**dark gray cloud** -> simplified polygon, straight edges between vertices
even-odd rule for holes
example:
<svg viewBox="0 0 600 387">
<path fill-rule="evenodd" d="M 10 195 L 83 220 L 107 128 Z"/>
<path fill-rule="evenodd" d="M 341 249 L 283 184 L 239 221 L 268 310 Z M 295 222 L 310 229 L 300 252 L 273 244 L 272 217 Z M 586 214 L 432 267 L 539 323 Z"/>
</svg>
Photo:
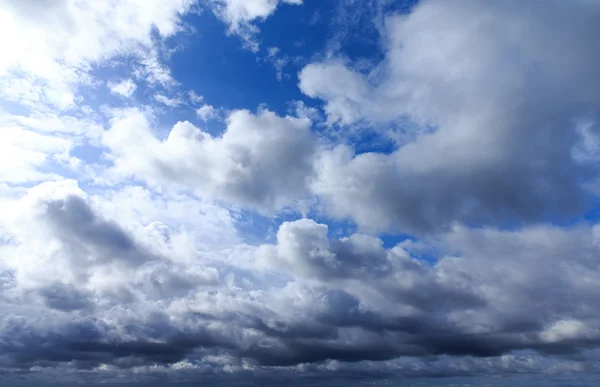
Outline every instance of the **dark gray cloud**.
<svg viewBox="0 0 600 387">
<path fill-rule="evenodd" d="M 42 288 L 38 291 L 47 306 L 51 308 L 65 311 L 69 311 L 88 308 L 91 308 L 95 305 L 89 295 L 70 284 L 56 282 Z"/>
<path fill-rule="evenodd" d="M 77 257 L 73 257 L 73 264 L 102 264 L 112 261 L 118 261 L 127 264 L 138 265 L 151 258 L 150 253 L 145 251 L 139 246 L 135 244 L 131 236 L 114 223 L 106 220 L 94 213 L 88 204 L 83 198 L 73 195 L 68 195 L 64 199 L 46 202 L 43 218 L 57 237 L 66 243 L 70 249 L 75 249 Z M 86 258 L 92 259 L 86 263 Z"/>
<path fill-rule="evenodd" d="M 597 228 L 577 227 L 568 230 L 547 226 L 512 231 L 455 229 L 440 240 L 438 262 L 428 263 L 412 257 L 406 243 L 387 250 L 378 239 L 359 234 L 337 240 L 329 240 L 327 227 L 307 219 L 281 225 L 276 243 L 246 250 L 245 255 L 223 258 L 218 277 L 227 274 L 228 281 L 196 281 L 189 275 L 173 281 L 161 280 L 160 290 L 152 290 L 153 285 L 140 283 L 145 295 L 114 305 L 91 282 L 55 283 L 37 290 L 43 301 L 34 311 L 16 303 L 3 306 L 4 315 L 0 329 L 0 367 L 30 372 L 32 367 L 120 373 L 157 366 L 184 379 L 177 369 L 188 370 L 191 380 L 207 373 L 232 372 L 242 378 L 246 371 L 254 378 L 265 374 L 303 375 L 312 369 L 317 378 L 323 367 L 342 379 L 355 366 L 366 375 L 442 376 L 524 372 L 545 373 L 547 361 L 552 363 L 555 371 L 590 372 L 600 340 L 600 318 L 595 307 L 598 269 L 594 257 L 598 255 Z M 111 243 L 111 238 L 88 238 L 84 229 L 77 243 L 65 238 L 60 241 L 95 246 L 91 251 L 105 251 L 96 245 Z M 156 274 L 187 271 L 157 256 Z M 277 270 L 284 280 L 278 285 L 264 283 L 265 270 Z M 59 217 L 89 224 L 100 216 L 82 211 L 84 215 Z M 143 264 L 129 273 L 133 283 L 147 267 Z M 75 202 L 89 209 L 84 199 L 80 198 Z M 92 295 L 99 298 L 89 307 Z M 102 270 L 93 264 L 87 270 Z M 123 230 L 135 246 L 136 240 Z M 26 277 L 17 278 L 17 287 Z"/>
</svg>

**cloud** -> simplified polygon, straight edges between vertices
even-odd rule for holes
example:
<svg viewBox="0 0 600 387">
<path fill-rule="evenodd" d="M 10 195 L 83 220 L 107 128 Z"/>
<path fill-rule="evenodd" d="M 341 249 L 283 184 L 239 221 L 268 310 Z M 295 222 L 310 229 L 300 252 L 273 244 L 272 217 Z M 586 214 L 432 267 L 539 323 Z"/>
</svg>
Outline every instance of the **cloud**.
<svg viewBox="0 0 600 387">
<path fill-rule="evenodd" d="M 439 378 L 496 375 L 494 380 L 467 379 L 469 384 L 521 384 L 525 374 L 529 385 L 582 384 L 597 385 L 597 364 L 600 359 L 599 268 L 600 224 L 570 221 L 587 208 L 598 159 L 598 55 L 590 47 L 598 34 L 599 6 L 587 0 L 553 1 L 484 2 L 473 0 L 423 0 L 406 15 L 381 14 L 383 59 L 375 68 L 330 55 L 305 67 L 299 76 L 301 92 L 323 103 L 324 118 L 313 105 L 276 99 L 291 111 L 288 117 L 267 109 L 229 111 L 209 104 L 185 84 L 179 85 L 162 59 L 171 48 L 166 40 L 185 27 L 181 18 L 193 8 L 194 1 L 84 3 L 64 0 L 42 8 L 38 1 L 0 1 L 0 46 L 6 54 L 0 61 L 0 237 L 0 380 L 7 385 L 168 385 L 330 385 L 421 383 L 403 378 L 434 377 L 437 384 L 460 382 Z M 286 1 L 222 1 L 212 2 L 231 32 L 257 45 L 257 25 Z M 196 111 L 179 111 L 205 121 L 223 117 L 224 131 L 210 134 L 180 117 L 163 116 L 161 106 L 193 106 Z M 395 150 L 365 153 L 349 137 L 358 131 L 363 142 L 387 134 L 398 140 Z M 131 98 L 138 83 L 155 88 L 145 94 L 154 106 L 137 106 L 136 99 L 103 98 L 107 92 Z M 340 22 L 351 24 L 354 10 L 360 2 L 347 2 Z M 113 65 L 115 83 L 99 81 L 104 65 Z M 388 1 L 368 1 L 368 17 L 383 10 Z M 250 244 L 247 227 L 269 236 Z M 268 51 L 274 66 L 285 65 L 279 50 Z M 345 39 L 334 31 L 334 43 Z"/>
<path fill-rule="evenodd" d="M 281 50 L 277 47 L 270 47 L 267 52 L 267 56 L 265 60 L 273 65 L 276 71 L 276 76 L 277 80 L 281 81 L 283 79 L 284 73 L 283 71 L 285 66 L 289 63 L 290 59 L 284 55 L 280 55 Z"/>
<path fill-rule="evenodd" d="M 208 264 L 198 265 L 198 252 L 210 248 L 218 249 L 217 241 L 211 242 L 211 237 L 195 233 L 211 230 L 212 216 L 219 215 L 216 211 L 210 212 L 210 206 L 195 205 L 205 212 L 197 211 L 194 223 L 197 227 L 188 234 L 182 227 L 183 222 L 178 222 L 179 230 L 171 230 L 158 213 L 147 223 L 135 215 L 137 210 L 153 203 L 146 197 L 138 195 L 135 203 L 128 202 L 125 192 L 107 197 L 90 197 L 81 190 L 73 180 L 43 183 L 33 188 L 20 200 L 3 200 L 1 207 L 5 216 L 0 226 L 3 235 L 2 254 L 2 267 L 12 271 L 18 287 L 11 297 L 22 297 L 35 306 L 38 299 L 49 308 L 65 311 L 88 309 L 89 313 L 106 306 L 125 305 L 149 299 L 158 300 L 178 295 L 184 295 L 191 289 L 220 282 L 218 272 Z M 176 203 L 162 202 L 172 213 L 163 219 L 169 223 L 180 215 L 178 206 L 185 206 L 185 200 Z M 218 228 L 221 235 L 219 243 L 236 241 L 235 229 L 229 236 L 224 218 Z M 186 216 L 195 213 L 188 202 Z M 158 208 L 159 200 L 155 199 Z"/>
<path fill-rule="evenodd" d="M 196 259 L 195 254 L 196 250 L 206 252 L 219 251 L 241 243 L 241 237 L 236 229 L 237 223 L 233 215 L 226 209 L 220 207 L 209 201 L 196 196 L 177 193 L 159 192 L 140 186 L 131 185 L 106 191 L 102 194 L 94 196 L 94 202 L 103 214 L 112 219 L 116 219 L 128 229 L 136 229 L 141 224 L 145 225 L 143 229 L 145 233 L 150 233 L 159 245 L 153 248 L 169 248 L 177 250 L 179 259 L 186 261 L 192 261 Z M 185 231 L 181 234 L 177 233 L 172 230 Z"/>
<path fill-rule="evenodd" d="M 520 350 L 534 350 L 550 354 L 576 353 L 595 346 L 598 336 L 597 317 L 592 306 L 596 285 L 591 279 L 595 274 L 590 257 L 594 256 L 597 227 L 581 227 L 565 230 L 544 225 L 514 232 L 487 229 L 476 231 L 460 228 L 446 235 L 442 244 L 459 255 L 441 255 L 433 266 L 415 258 L 401 244 L 387 251 L 376 238 L 358 234 L 338 240 L 328 240 L 326 227 L 307 219 L 283 224 L 278 231 L 276 245 L 263 245 L 256 251 L 257 259 L 245 261 L 256 270 L 277 271 L 291 278 L 313 285 L 304 288 L 289 282 L 282 296 L 292 289 L 296 292 L 309 292 L 314 298 L 305 301 L 312 311 L 313 323 L 301 322 L 304 328 L 314 326 L 309 334 L 328 340 L 310 346 L 291 338 L 281 350 L 274 348 L 265 354 L 254 354 L 262 363 L 281 365 L 333 359 L 344 361 L 392 359 L 401 356 L 436 355 L 494 357 Z M 280 322 L 281 333 L 293 332 L 299 320 Z M 334 337 L 328 327 L 337 326 Z M 296 311 L 302 307 L 294 302 Z"/>
<path fill-rule="evenodd" d="M 323 100 L 329 123 L 348 124 L 363 122 L 377 126 L 395 122 L 401 132 L 407 119 L 419 128 L 392 154 L 355 154 L 352 150 L 341 147 L 322 157 L 315 193 L 325 198 L 330 215 L 353 219 L 368 230 L 385 230 L 391 227 L 398 231 L 425 233 L 449 228 L 454 222 L 500 226 L 576 216 L 586 209 L 588 196 L 579 183 L 593 178 L 593 172 L 572 157 L 573 148 L 580 142 L 579 123 L 599 108 L 598 86 L 593 74 L 600 61 L 600 56 L 588 49 L 591 37 L 597 35 L 598 6 L 586 1 L 575 1 L 567 7 L 560 1 L 550 1 L 540 10 L 536 1 L 513 3 L 432 0 L 420 2 L 409 15 L 390 15 L 385 24 L 386 59 L 371 73 L 366 75 L 336 59 L 307 65 L 300 74 L 300 87 L 305 94 Z"/>
<path fill-rule="evenodd" d="M 83 144 L 97 144 L 103 129 L 98 119 L 97 115 L 84 108 L 80 114 L 67 115 L 57 111 L 39 109 L 12 114 L 4 111 L 0 111 L 0 128 L 2 139 L 0 146 L 0 179 L 11 184 L 21 184 L 25 187 L 47 180 L 60 179 L 61 172 L 76 175 L 82 166 L 81 159 L 74 155 L 74 149 Z"/>
<path fill-rule="evenodd" d="M 157 60 L 151 33 L 155 28 L 160 38 L 168 38 L 181 30 L 180 16 L 186 13 L 195 1 L 189 0 L 173 0 L 149 3 L 144 1 L 130 0 L 114 3 L 85 3 L 69 0 L 54 1 L 49 7 L 36 1 L 4 0 L 0 20 L 0 49 L 4 54 L 0 64 L 0 87 L 4 97 L 14 100 L 21 100 L 34 92 L 34 103 L 44 102 L 63 109 L 74 107 L 78 86 L 93 84 L 93 77 L 89 71 L 115 57 L 131 55 L 140 59 L 150 81 L 168 84 L 171 80 L 167 70 Z"/>
<path fill-rule="evenodd" d="M 45 303 L 49 308 L 64 311 L 71 311 L 89 308 L 93 308 L 94 304 L 88 295 L 81 291 L 71 284 L 65 284 L 60 282 L 56 282 L 43 287 L 39 291 L 40 296 L 43 298 Z"/>
<path fill-rule="evenodd" d="M 126 98 L 130 98 L 133 94 L 137 88 L 137 85 L 130 79 L 125 79 L 120 82 L 116 83 L 109 82 L 107 85 L 113 94 L 117 94 L 121 96 Z"/>
<path fill-rule="evenodd" d="M 49 7 L 41 7 L 37 1 L 25 1 L 3 0 L 5 7 L 2 16 L 5 22 L 3 26 L 4 32 L 15 32 L 13 28 L 19 28 L 17 35 L 6 35 L 1 44 L 12 53 L 2 65 L 3 72 L 16 65 L 41 74 L 50 67 L 36 65 L 36 60 L 44 65 L 54 66 L 53 61 L 63 60 L 66 65 L 83 65 L 108 58 L 129 48 L 134 51 L 141 45 L 152 46 L 150 34 L 153 27 L 164 37 L 171 36 L 180 29 L 179 16 L 187 11 L 193 2 L 188 0 L 176 0 L 152 3 L 150 6 L 138 0 L 129 0 L 116 4 L 84 4 L 70 0 L 56 1 Z M 33 35 L 38 31 L 48 31 L 48 34 Z M 105 20 L 112 20 L 111 24 L 106 24 Z"/>
<path fill-rule="evenodd" d="M 191 103 L 196 104 L 197 104 L 203 101 L 204 99 L 205 98 L 201 95 L 198 95 L 195 91 L 191 90 L 187 93 L 189 99 Z"/>
<path fill-rule="evenodd" d="M 205 104 L 196 110 L 196 115 L 204 121 L 206 121 L 214 119 L 219 119 L 220 115 L 218 111 L 214 106 L 206 104 Z"/>
<path fill-rule="evenodd" d="M 174 125 L 166 139 L 162 140 L 153 135 L 149 118 L 138 110 L 127 110 L 119 113 L 113 118 L 111 128 L 103 137 L 103 143 L 110 148 L 114 167 L 112 172 L 121 176 L 133 176 L 154 185 L 187 187 L 205 196 L 269 212 L 289 205 L 308 194 L 307 186 L 312 170 L 312 161 L 317 145 L 310 132 L 310 120 L 290 117 L 280 117 L 269 111 L 263 111 L 256 115 L 244 110 L 232 112 L 227 119 L 227 129 L 220 137 L 213 137 L 187 122 L 180 122 Z"/>
<path fill-rule="evenodd" d="M 171 107 L 176 107 L 184 103 L 182 100 L 178 98 L 170 98 L 164 95 L 160 94 L 155 94 L 153 98 L 158 102 L 166 106 Z"/>
<path fill-rule="evenodd" d="M 171 86 L 175 83 L 168 68 L 160 61 L 157 46 L 183 28 L 180 18 L 189 11 L 194 1 L 180 0 L 149 3 L 137 0 L 92 4 L 69 0 L 54 1 L 50 6 L 31 0 L 23 1 L 3 0 L 0 12 L 0 49 L 4 54 L 0 62 L 0 98 L 3 102 L 0 117 L 4 139 L 2 180 L 13 183 L 37 183 L 42 181 L 59 179 L 63 176 L 76 177 L 85 172 L 87 180 L 94 166 L 84 164 L 87 158 L 93 159 L 94 151 L 91 147 L 96 146 L 105 121 L 98 102 L 98 88 L 107 85 L 112 92 L 129 98 L 138 86 L 130 79 L 126 78 L 117 83 L 106 82 L 102 77 L 104 67 L 108 65 L 117 68 L 126 63 L 138 69 L 137 79 L 142 78 L 152 85 Z"/>
<path fill-rule="evenodd" d="M 58 162 L 67 160 L 69 151 L 74 144 L 68 139 L 39 133 L 17 126 L 7 126 L 2 126 L 2 141 L 0 144 L 0 180 L 5 182 L 18 183 L 33 181 L 38 181 L 56 176 L 51 171 L 41 168 L 53 161 Z"/>
<path fill-rule="evenodd" d="M 54 281 L 68 281 L 75 284 L 87 283 L 92 280 L 90 270 L 94 268 L 111 271 L 120 270 L 124 272 L 129 268 L 138 266 L 154 258 L 152 253 L 142 246 L 136 243 L 131 235 L 115 223 L 105 219 L 100 215 L 96 214 L 75 182 L 67 180 L 55 183 L 49 182 L 43 183 L 29 190 L 28 194 L 18 202 L 6 209 L 8 221 L 6 228 L 19 243 L 12 246 L 8 244 L 5 260 L 17 270 L 23 283 L 35 287 L 37 283 L 44 284 L 45 288 L 52 286 L 56 288 Z M 36 246 L 40 244 L 46 244 L 47 248 L 45 252 L 36 252 Z"/>
<path fill-rule="evenodd" d="M 12 269 L 11 290 L 4 299 L 0 328 L 1 366 L 26 370 L 34 365 L 45 372 L 61 367 L 94 370 L 88 377 L 125 374 L 139 367 L 157 367 L 183 381 L 197 380 L 209 372 L 260 378 L 323 376 L 342 378 L 361 374 L 382 377 L 529 373 L 580 372 L 590 368 L 598 355 L 593 349 L 600 338 L 600 319 L 594 306 L 598 290 L 594 258 L 597 254 L 598 226 L 563 229 L 551 226 L 539 226 L 513 231 L 455 229 L 438 240 L 438 247 L 456 254 L 441 253 L 433 264 L 415 258 L 405 242 L 387 250 L 380 239 L 358 233 L 342 239 L 328 239 L 328 227 L 308 219 L 282 223 L 275 243 L 252 247 L 243 245 L 190 260 L 177 260 L 176 235 L 162 223 L 150 223 L 141 234 L 103 216 L 101 208 L 72 182 L 43 183 L 14 204 L 2 221 L 12 237 L 12 244 L 2 247 L 3 264 Z M 154 371 L 147 369 L 141 374 L 150 378 Z M 107 271 L 114 264 L 119 270 Z"/>
<path fill-rule="evenodd" d="M 281 4 L 301 5 L 303 0 L 212 0 L 215 7 L 215 13 L 229 25 L 229 32 L 237 35 L 241 37 L 247 47 L 253 51 L 258 51 L 259 45 L 255 38 L 259 28 L 253 23 L 258 20 L 263 20 L 270 16 L 276 9 Z"/>
<path fill-rule="evenodd" d="M 135 67 L 133 73 L 136 78 L 146 81 L 149 85 L 154 86 L 160 85 L 161 86 L 168 89 L 178 85 L 178 82 L 172 77 L 170 68 L 162 63 L 158 52 L 156 48 L 152 48 L 149 52 L 140 59 L 140 65 Z"/>
</svg>

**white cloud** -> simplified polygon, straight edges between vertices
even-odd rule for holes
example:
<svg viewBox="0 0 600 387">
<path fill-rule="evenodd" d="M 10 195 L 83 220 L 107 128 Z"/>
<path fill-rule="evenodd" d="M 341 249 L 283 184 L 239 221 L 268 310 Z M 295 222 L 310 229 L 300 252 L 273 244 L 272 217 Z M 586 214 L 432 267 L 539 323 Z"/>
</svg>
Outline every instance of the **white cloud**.
<svg viewBox="0 0 600 387">
<path fill-rule="evenodd" d="M 28 184 L 59 178 L 59 170 L 63 173 L 74 173 L 79 169 L 81 161 L 71 153 L 78 145 L 91 144 L 98 144 L 103 128 L 94 114 L 88 114 L 84 117 L 80 117 L 42 110 L 43 111 L 31 111 L 24 115 L 11 114 L 0 111 L 0 180 L 13 183 Z"/>
<path fill-rule="evenodd" d="M 186 281 L 211 281 L 215 281 L 215 271 L 209 267 L 198 266 L 198 249 L 215 248 L 226 240 L 235 241 L 235 229 L 232 235 L 226 235 L 228 225 L 222 222 L 213 224 L 225 239 L 206 245 L 212 238 L 202 235 L 214 220 L 209 217 L 219 214 L 208 205 L 197 205 L 191 202 L 167 200 L 152 200 L 146 192 L 132 189 L 108 196 L 91 197 L 81 190 L 75 181 L 45 182 L 31 189 L 26 196 L 18 200 L 2 201 L 1 206 L 5 215 L 0 228 L 12 238 L 11 243 L 2 245 L 2 263 L 16 271 L 18 284 L 25 291 L 42 291 L 52 289 L 52 293 L 42 293 L 43 297 L 52 295 L 52 302 L 59 302 L 57 284 L 68 286 L 67 292 L 77 296 L 87 294 L 85 303 L 77 303 L 83 308 L 94 304 L 89 297 L 99 297 L 108 302 L 125 303 L 148 297 L 160 297 L 161 292 L 169 290 L 163 286 L 190 286 Z M 181 210 L 188 209 L 187 216 L 195 213 L 196 229 L 191 233 L 173 230 L 166 224 L 157 220 L 165 216 L 157 213 L 161 205 L 172 212 L 166 218 L 175 219 L 182 215 Z M 145 212 L 144 217 L 157 215 L 152 222 L 144 224 L 137 211 L 149 209 L 154 212 Z M 67 303 L 64 309 L 70 309 L 75 305 L 67 302 L 71 297 L 64 295 L 60 298 Z M 49 307 L 63 309 L 59 304 L 50 304 Z M 142 284 L 149 281 L 152 285 L 148 287 Z M 181 283 L 167 284 L 178 279 Z M 47 246 L 39 251 L 38 246 Z M 111 220 L 104 214 L 111 214 Z"/>
<path fill-rule="evenodd" d="M 155 94 L 153 97 L 156 101 L 166 106 L 171 107 L 176 107 L 182 104 L 183 104 L 183 102 L 180 98 L 176 97 L 174 98 L 170 98 L 164 95 L 160 94 Z"/>
<path fill-rule="evenodd" d="M 18 126 L 41 133 L 51 133 L 66 136 L 80 137 L 84 135 L 91 139 L 99 138 L 103 128 L 97 121 L 97 117 L 94 113 L 90 113 L 89 116 L 83 118 L 69 115 L 62 115 L 54 113 L 41 112 L 31 112 L 26 115 L 21 115 L 4 113 L 0 114 L 0 124 L 4 126 Z M 85 112 L 85 107 L 81 109 Z"/>
<path fill-rule="evenodd" d="M 597 342 L 600 325 L 596 305 L 598 290 L 598 226 L 565 229 L 549 226 L 529 227 L 519 231 L 474 230 L 458 227 L 437 239 L 436 247 L 460 256 L 440 254 L 433 265 L 414 258 L 404 242 L 387 250 L 380 239 L 358 233 L 342 239 L 329 239 L 327 226 L 308 219 L 282 223 L 275 243 L 256 247 L 240 245 L 231 229 L 231 218 L 222 210 L 189 197 L 164 195 L 137 186 L 93 196 L 85 193 L 73 180 L 39 184 L 21 198 L 0 200 L 0 233 L 9 242 L 0 245 L 0 275 L 3 280 L 0 334 L 4 356 L 0 356 L 0 366 L 14 369 L 43 366 L 43 373 L 56 369 L 74 370 L 83 362 L 93 368 L 88 377 L 106 377 L 108 371 L 127 379 L 133 369 L 145 378 L 153 372 L 143 368 L 158 363 L 176 378 L 188 379 L 202 378 L 203 372 L 184 364 L 191 359 L 208 370 L 251 378 L 283 372 L 287 377 L 327 371 L 329 377 L 346 375 L 348 358 L 359 362 L 351 366 L 400 376 L 474 374 L 482 372 L 511 373 L 524 368 L 531 373 L 549 372 L 548 363 L 558 372 L 568 369 L 580 372 L 598 359 L 595 353 L 584 353 L 573 359 L 554 357 L 543 353 L 581 351 Z M 251 359 L 252 368 L 227 368 L 240 364 L 242 358 Z M 424 368 L 422 355 L 433 355 Z"/>
<path fill-rule="evenodd" d="M 165 88 L 171 88 L 179 84 L 172 76 L 170 68 L 161 62 L 159 55 L 156 49 L 153 49 L 140 59 L 140 66 L 136 67 L 134 72 L 134 76 L 147 82 L 151 85 L 160 85 Z"/>
<path fill-rule="evenodd" d="M 254 366 L 245 370 L 248 378 L 275 372 L 270 366 L 283 365 L 287 376 L 329 368 L 330 376 L 344 375 L 350 358 L 373 372 L 392 372 L 396 375 L 464 375 L 491 372 L 508 375 L 528 363 L 528 372 L 547 373 L 547 361 L 560 369 L 583 370 L 597 360 L 596 354 L 583 353 L 575 359 L 554 358 L 544 352 L 579 351 L 596 342 L 600 326 L 596 305 L 598 271 L 592 258 L 598 255 L 598 226 L 567 229 L 543 226 L 514 231 L 456 229 L 442 237 L 439 246 L 460 254 L 460 258 L 440 254 L 435 265 L 417 260 L 402 244 L 387 250 L 380 239 L 360 234 L 340 239 L 328 239 L 328 227 L 307 219 L 281 224 L 275 244 L 254 247 L 232 244 L 230 249 L 203 254 L 186 243 L 185 234 L 159 221 L 147 223 L 135 214 L 173 216 L 168 209 L 179 208 L 174 218 L 203 224 L 207 218 L 193 210 L 196 204 L 151 207 L 156 203 L 141 189 L 95 198 L 84 193 L 73 180 L 40 184 L 20 199 L 1 202 L 0 230 L 12 240 L 0 248 L 0 268 L 13 270 L 4 285 L 0 335 L 5 356 L 0 357 L 2 367 L 30 367 L 38 365 L 75 369 L 81 360 L 92 366 L 118 367 L 123 374 L 136 367 L 162 363 L 174 377 L 193 378 L 203 374 L 183 374 L 181 363 L 193 358 L 197 364 L 212 363 L 216 369 L 250 358 Z M 429 368 L 413 368 L 423 362 L 422 355 L 439 355 Z M 91 350 L 73 348 L 73 342 L 89 345 Z M 99 368 L 93 374 L 105 376 Z"/>
<path fill-rule="evenodd" d="M 589 48 L 597 30 L 600 9 L 594 2 L 548 0 L 542 9 L 534 0 L 506 3 L 469 0 L 422 0 L 410 15 L 387 17 L 384 61 L 369 74 L 335 57 L 306 67 L 300 75 L 300 88 L 309 96 L 323 100 L 330 130 L 396 126 L 408 116 L 418 130 L 391 153 L 360 153 L 348 144 L 320 144 L 310 125 L 322 121 L 319 111 L 298 101 L 288 104 L 294 118 L 269 111 L 236 110 L 226 115 L 224 133 L 214 136 L 184 120 L 164 129 L 157 104 L 193 106 L 200 120 L 220 119 L 223 112 L 183 85 L 180 89 L 161 57 L 165 39 L 182 28 L 180 19 L 193 2 L 132 0 L 96 3 L 64 0 L 42 7 L 37 0 L 0 1 L 0 46 L 8 54 L 0 59 L 0 96 L 8 101 L 0 113 L 0 379 L 8 385 L 139 383 L 145 385 L 182 382 L 211 385 L 289 385 L 322 384 L 336 387 L 376 375 L 383 384 L 414 376 L 510 375 L 520 373 L 571 375 L 594 371 L 600 357 L 599 267 L 600 225 L 592 223 L 563 227 L 533 223 L 577 210 L 583 195 L 580 183 L 592 175 L 597 158 L 598 54 Z M 282 0 L 222 0 L 217 10 L 233 31 L 255 44 L 256 23 L 272 15 Z M 135 106 L 136 100 L 114 100 L 131 108 L 85 105 L 78 86 L 108 86 L 112 93 L 131 98 L 138 81 L 158 88 L 146 94 L 153 106 Z M 117 83 L 97 82 L 95 68 L 125 56 L 134 69 Z M 274 231 L 274 241 L 248 245 L 241 224 Z M 389 247 L 382 239 L 364 232 L 400 230 L 420 235 Z M 286 211 L 308 197 L 320 206 L 302 212 L 318 218 L 276 222 L 296 216 Z M 355 229 L 328 217 L 354 219 L 361 231 L 336 238 L 339 229 Z M 272 48 L 267 53 L 275 66 L 283 65 L 281 51 Z M 91 170 L 78 182 L 63 178 Z M 245 216 L 245 208 L 259 211 Z"/>
<path fill-rule="evenodd" d="M 181 29 L 179 17 L 189 9 L 193 0 L 152 1 L 130 0 L 115 2 L 83 2 L 72 0 L 55 1 L 46 6 L 34 1 L 3 0 L 3 6 L 0 14 L 0 50 L 4 53 L 0 62 L 0 83 L 3 95 L 21 95 L 27 91 L 21 86 L 32 85 L 28 87 L 39 92 L 38 99 L 62 108 L 72 106 L 78 85 L 91 83 L 89 69 L 117 56 L 132 55 L 142 58 L 142 64 L 150 80 L 164 84 L 170 82 L 168 71 L 158 62 L 153 51 L 151 32 L 155 27 L 162 38 L 171 36 Z M 19 89 L 14 89 L 20 83 Z"/>
<path fill-rule="evenodd" d="M 214 4 L 216 14 L 224 20 L 229 26 L 229 32 L 240 36 L 244 41 L 247 47 L 253 51 L 258 51 L 259 45 L 255 39 L 255 35 L 258 31 L 258 27 L 253 23 L 257 20 L 263 20 L 270 16 L 276 9 L 281 4 L 301 5 L 303 0 L 211 0 Z"/>
<path fill-rule="evenodd" d="M 373 105 L 371 101 L 369 86 L 365 79 L 360 74 L 349 69 L 342 62 L 327 62 L 325 63 L 313 63 L 306 66 L 300 73 L 300 87 L 303 93 L 314 98 L 323 98 L 326 102 L 325 110 L 330 123 L 339 122 L 343 124 L 351 124 L 365 116 L 362 110 Z"/>
<path fill-rule="evenodd" d="M 282 118 L 269 111 L 262 111 L 257 116 L 247 111 L 234 111 L 227 119 L 227 130 L 219 137 L 213 137 L 186 121 L 175 124 L 166 139 L 161 140 L 152 133 L 151 123 L 141 111 L 133 109 L 119 112 L 112 120 L 110 130 L 104 134 L 103 143 L 111 149 L 111 158 L 114 163 L 113 173 L 119 176 L 133 176 L 155 185 L 187 187 L 207 196 L 240 205 L 254 207 L 267 212 L 279 209 L 306 195 L 308 179 L 312 173 L 312 162 L 316 144 L 310 132 L 310 121 L 287 116 Z"/>
<path fill-rule="evenodd" d="M 53 161 L 57 163 L 68 160 L 68 155 L 73 143 L 67 139 L 38 133 L 16 126 L 2 126 L 0 130 L 0 181 L 15 183 L 19 183 L 43 180 L 57 176 L 48 169 L 41 168 Z"/>
<path fill-rule="evenodd" d="M 130 98 L 134 93 L 138 86 L 130 79 L 125 79 L 117 83 L 110 82 L 107 84 L 112 94 L 117 94 L 123 97 Z"/>
<path fill-rule="evenodd" d="M 206 121 L 214 119 L 219 119 L 220 117 L 219 111 L 213 106 L 208 104 L 205 104 L 196 110 L 196 115 L 204 121 Z"/>
<path fill-rule="evenodd" d="M 5 56 L 0 68 L 5 72 L 17 66 L 22 69 L 43 77 L 56 75 L 54 67 L 59 65 L 57 61 L 63 61 L 68 66 L 85 66 L 93 63 L 130 50 L 134 51 L 141 46 L 151 47 L 152 43 L 150 33 L 155 26 L 162 36 L 171 36 L 180 29 L 179 15 L 186 12 L 193 1 L 187 0 L 176 0 L 147 3 L 139 0 L 128 0 L 116 3 L 85 3 L 69 0 L 54 2 L 48 7 L 42 7 L 35 1 L 24 1 L 4 0 L 2 45 L 3 52 L 12 54 Z"/>
<path fill-rule="evenodd" d="M 231 247 L 241 242 L 236 229 L 236 221 L 228 211 L 210 202 L 197 197 L 180 194 L 161 193 L 139 186 L 127 186 L 121 189 L 110 190 L 93 196 L 92 200 L 101 212 L 111 219 L 115 219 L 128 230 L 139 230 L 140 224 L 149 225 L 158 222 L 172 230 L 185 230 L 186 235 L 192 239 L 194 247 L 199 251 L 212 252 Z M 180 248 L 185 247 L 173 243 L 173 248 Z M 173 235 L 173 231 L 169 232 Z"/>
<path fill-rule="evenodd" d="M 196 104 L 197 104 L 203 101 L 204 99 L 205 98 L 201 95 L 198 95 L 195 91 L 191 90 L 187 93 L 189 99 L 191 103 Z"/>
<path fill-rule="evenodd" d="M 513 3 L 429 0 L 419 3 L 409 15 L 390 15 L 385 25 L 386 59 L 371 73 L 366 75 L 335 59 L 307 65 L 300 74 L 300 88 L 309 96 L 322 99 L 329 123 L 352 124 L 362 120 L 373 126 L 395 123 L 403 130 L 402 120 L 410 119 L 420 129 L 411 134 L 412 139 L 390 155 L 374 154 L 355 155 L 352 150 L 341 148 L 323 156 L 319 169 L 321 178 L 314 191 L 325 198 L 331 214 L 352 218 L 370 230 L 385 230 L 391 226 L 398 231 L 425 232 L 448 227 L 455 221 L 473 224 L 498 224 L 502 222 L 534 222 L 556 216 L 570 217 L 584 210 L 586 194 L 580 183 L 588 178 L 588 171 L 573 158 L 572 149 L 580 140 L 576 123 L 590 112 L 600 109 L 596 69 L 600 64 L 600 55 L 587 48 L 596 31 L 598 6 L 587 1 L 573 1 L 568 8 L 561 1 L 549 1 L 541 12 L 536 1 Z"/>
<path fill-rule="evenodd" d="M 293 101 L 288 105 L 290 105 L 289 109 L 296 117 L 303 118 L 307 118 L 314 122 L 319 122 L 324 120 L 320 112 L 317 108 L 307 106 L 304 102 L 300 101 Z"/>
<path fill-rule="evenodd" d="M 270 47 L 267 51 L 267 55 L 266 60 L 271 63 L 274 67 L 276 71 L 276 76 L 277 80 L 281 81 L 284 75 L 288 75 L 283 73 L 284 68 L 290 61 L 288 57 L 280 54 L 281 50 L 277 47 Z"/>
</svg>

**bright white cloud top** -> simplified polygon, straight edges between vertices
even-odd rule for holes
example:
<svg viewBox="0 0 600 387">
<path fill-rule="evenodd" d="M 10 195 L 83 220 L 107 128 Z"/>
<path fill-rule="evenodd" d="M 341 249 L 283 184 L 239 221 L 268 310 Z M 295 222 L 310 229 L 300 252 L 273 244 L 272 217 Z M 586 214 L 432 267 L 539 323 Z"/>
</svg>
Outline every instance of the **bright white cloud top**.
<svg viewBox="0 0 600 387">
<path fill-rule="evenodd" d="M 506 1 L 449 0 L 324 2 L 293 0 L 48 1 L 0 0 L 0 265 L 0 380 L 8 386 L 54 385 L 203 383 L 207 385 L 424 385 L 420 377 L 442 377 L 440 385 L 476 384 L 479 377 L 502 376 L 485 383 L 536 383 L 549 386 L 594 385 L 600 356 L 600 238 L 598 196 L 600 70 L 600 3 L 588 0 Z"/>
</svg>

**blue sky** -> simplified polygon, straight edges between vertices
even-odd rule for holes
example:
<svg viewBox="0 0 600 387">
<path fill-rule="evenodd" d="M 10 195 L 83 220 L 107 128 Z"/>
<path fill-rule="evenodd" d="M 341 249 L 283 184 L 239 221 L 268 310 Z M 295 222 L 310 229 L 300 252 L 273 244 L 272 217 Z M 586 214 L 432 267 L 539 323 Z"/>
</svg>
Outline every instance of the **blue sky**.
<svg viewBox="0 0 600 387">
<path fill-rule="evenodd" d="M 598 265 L 600 230 L 598 223 L 599 163 L 600 55 L 591 48 L 600 35 L 600 7 L 591 1 L 359 0 L 124 0 L 120 2 L 0 0 L 0 271 L 0 378 L 10 386 L 95 384 L 164 385 L 204 382 L 210 385 L 341 385 L 444 386 L 597 385 L 600 333 Z"/>
</svg>

